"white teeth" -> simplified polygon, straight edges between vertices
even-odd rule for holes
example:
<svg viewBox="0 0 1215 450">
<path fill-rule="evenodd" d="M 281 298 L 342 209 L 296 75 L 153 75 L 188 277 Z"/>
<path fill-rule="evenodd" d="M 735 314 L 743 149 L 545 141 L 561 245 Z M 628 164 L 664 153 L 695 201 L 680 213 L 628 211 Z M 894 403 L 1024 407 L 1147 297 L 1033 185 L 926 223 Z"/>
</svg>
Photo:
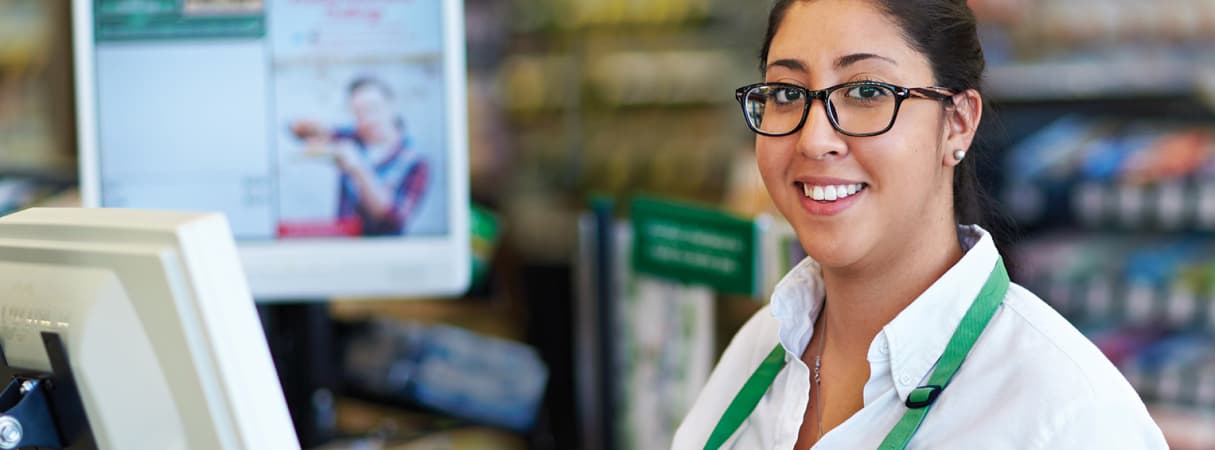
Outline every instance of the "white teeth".
<svg viewBox="0 0 1215 450">
<path fill-rule="evenodd" d="M 857 184 L 843 185 L 833 185 L 823 186 L 803 184 L 803 192 L 805 196 L 814 200 L 830 202 L 846 198 L 855 195 L 860 191 L 864 190 L 865 186 L 862 182 Z"/>
</svg>

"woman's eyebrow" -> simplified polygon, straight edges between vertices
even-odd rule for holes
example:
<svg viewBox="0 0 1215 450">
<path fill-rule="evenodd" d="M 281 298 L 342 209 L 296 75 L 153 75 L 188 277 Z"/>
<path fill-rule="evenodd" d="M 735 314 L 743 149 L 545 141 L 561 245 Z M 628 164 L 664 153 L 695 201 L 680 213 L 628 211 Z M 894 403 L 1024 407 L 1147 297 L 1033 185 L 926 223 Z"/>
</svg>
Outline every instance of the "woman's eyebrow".
<svg viewBox="0 0 1215 450">
<path fill-rule="evenodd" d="M 839 57 L 835 62 L 834 66 L 837 70 L 862 61 L 874 59 L 881 61 L 884 61 L 896 66 L 898 65 L 896 61 L 890 58 L 870 53 L 856 53 Z"/>
<path fill-rule="evenodd" d="M 799 60 L 791 59 L 781 59 L 772 62 L 767 65 L 767 68 L 778 67 L 784 67 L 788 69 L 804 73 L 808 71 L 807 66 Z"/>
<path fill-rule="evenodd" d="M 843 56 L 837 58 L 834 64 L 834 69 L 839 70 L 859 62 L 867 60 L 876 60 L 883 61 L 896 66 L 898 65 L 896 61 L 890 58 L 875 54 L 869 53 L 856 53 Z M 779 59 L 768 64 L 766 68 L 778 67 L 782 67 L 799 72 L 808 73 L 809 70 L 806 64 L 799 60 L 793 59 Z"/>
</svg>

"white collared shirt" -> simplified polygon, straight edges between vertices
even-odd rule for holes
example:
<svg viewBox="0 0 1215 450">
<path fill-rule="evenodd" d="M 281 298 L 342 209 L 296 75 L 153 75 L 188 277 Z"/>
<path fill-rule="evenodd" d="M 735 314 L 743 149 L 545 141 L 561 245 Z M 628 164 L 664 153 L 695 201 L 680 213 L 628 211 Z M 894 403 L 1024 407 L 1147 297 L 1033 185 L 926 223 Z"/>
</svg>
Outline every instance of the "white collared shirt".
<svg viewBox="0 0 1215 450">
<path fill-rule="evenodd" d="M 1012 283 L 1003 302 L 947 388 L 941 394 L 907 448 L 916 449 L 1167 449 L 1164 437 L 1133 388 L 1101 352 L 1061 316 L 1028 290 Z M 753 316 L 736 334 L 676 434 L 672 447 L 676 450 L 701 450 L 725 410 L 750 375 L 779 341 L 786 351 L 787 362 L 749 418 L 721 448 L 790 450 L 796 442 L 811 388 L 809 368 L 799 359 L 811 338 L 824 294 L 819 265 L 807 259 L 797 266 L 777 285 L 770 304 Z M 825 434 L 813 448 L 820 449 L 875 449 L 908 409 L 903 405 L 912 389 L 925 384 L 954 330 L 988 278 L 999 256 L 990 236 L 978 226 L 960 226 L 959 237 L 966 252 L 962 259 L 877 333 L 869 348 L 870 377 L 863 388 L 864 407 L 844 422 Z"/>
</svg>

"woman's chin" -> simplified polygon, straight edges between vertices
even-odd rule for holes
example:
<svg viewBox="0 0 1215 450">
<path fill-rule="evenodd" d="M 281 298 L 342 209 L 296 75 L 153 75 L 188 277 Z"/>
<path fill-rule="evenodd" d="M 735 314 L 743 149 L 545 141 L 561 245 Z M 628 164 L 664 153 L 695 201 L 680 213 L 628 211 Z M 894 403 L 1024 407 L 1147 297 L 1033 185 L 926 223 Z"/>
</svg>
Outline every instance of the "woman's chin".
<svg viewBox="0 0 1215 450">
<path fill-rule="evenodd" d="M 850 237 L 852 238 L 832 236 L 816 233 L 814 236 L 802 239 L 801 242 L 808 255 L 823 268 L 835 268 L 852 266 L 859 261 L 864 253 L 863 246 L 855 236 Z"/>
</svg>

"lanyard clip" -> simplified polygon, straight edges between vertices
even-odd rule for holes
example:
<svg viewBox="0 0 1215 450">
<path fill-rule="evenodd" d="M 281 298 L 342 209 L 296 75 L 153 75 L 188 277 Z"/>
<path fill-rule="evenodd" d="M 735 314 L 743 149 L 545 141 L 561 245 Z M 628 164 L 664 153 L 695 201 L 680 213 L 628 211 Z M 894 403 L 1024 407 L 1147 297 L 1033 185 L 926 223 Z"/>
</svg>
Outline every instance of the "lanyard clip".
<svg viewBox="0 0 1215 450">
<path fill-rule="evenodd" d="M 938 385 L 928 385 L 918 387 L 910 393 L 905 403 L 908 408 L 913 409 L 920 409 L 931 405 L 938 398 L 939 394 L 943 391 L 943 387 Z"/>
</svg>

